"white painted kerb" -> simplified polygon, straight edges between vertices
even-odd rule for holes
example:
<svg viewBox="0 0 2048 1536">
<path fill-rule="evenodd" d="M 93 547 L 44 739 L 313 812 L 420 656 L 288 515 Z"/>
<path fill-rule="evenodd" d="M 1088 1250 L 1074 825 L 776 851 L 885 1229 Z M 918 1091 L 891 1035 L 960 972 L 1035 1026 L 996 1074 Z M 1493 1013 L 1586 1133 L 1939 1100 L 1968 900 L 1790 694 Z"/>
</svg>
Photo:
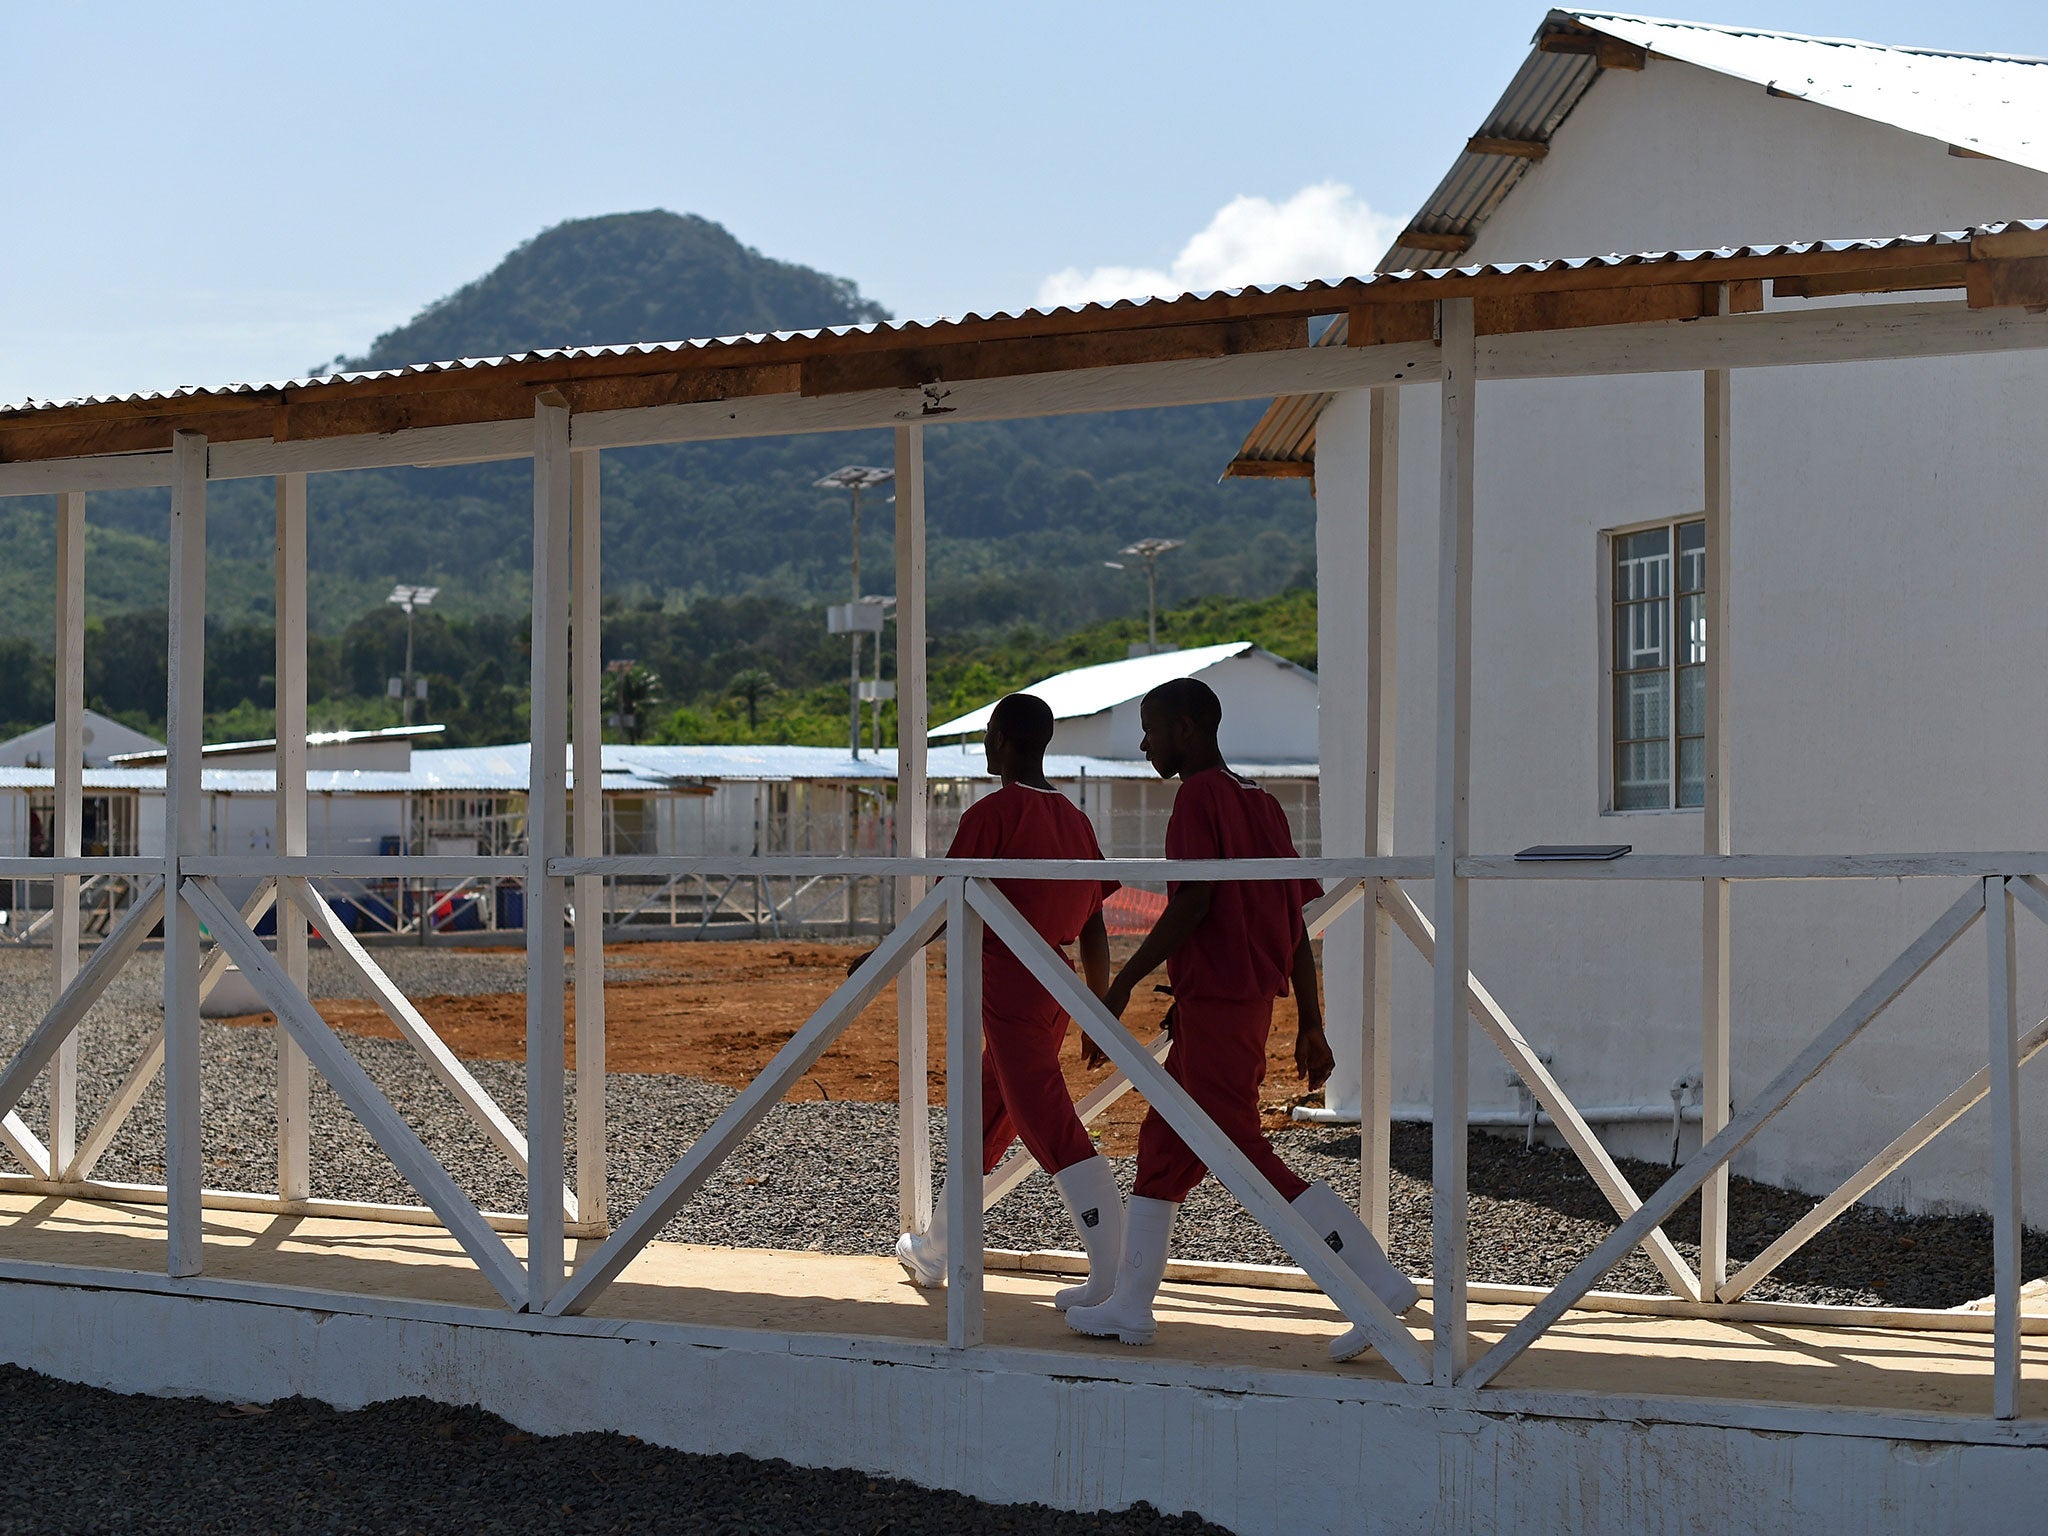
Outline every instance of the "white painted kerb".
<svg viewBox="0 0 2048 1536">
<path fill-rule="evenodd" d="M 1200 1368 L 1128 1354 L 1102 1363 L 999 1347 L 957 1353 L 926 1344 L 583 1320 L 549 1321 L 442 1305 L 379 1301 L 380 1316 L 352 1299 L 246 1285 L 107 1275 L 101 1288 L 0 1279 L 0 1356 L 34 1370 L 121 1391 L 265 1402 L 300 1393 L 346 1409 L 406 1395 L 481 1406 L 536 1434 L 609 1429 L 679 1449 L 857 1468 L 1005 1502 L 1039 1501 L 1067 1509 L 1115 1509 L 1143 1500 L 1170 1512 L 1188 1509 L 1239 1532 L 1486 1530 L 1501 1532 L 1849 1531 L 1946 1530 L 1967 1507 L 1974 1532 L 2027 1531 L 2048 1493 L 2043 1425 L 1885 1418 L 1814 1409 L 1688 1404 L 1490 1391 L 1480 1412 L 1466 1395 L 1342 1378 Z"/>
</svg>

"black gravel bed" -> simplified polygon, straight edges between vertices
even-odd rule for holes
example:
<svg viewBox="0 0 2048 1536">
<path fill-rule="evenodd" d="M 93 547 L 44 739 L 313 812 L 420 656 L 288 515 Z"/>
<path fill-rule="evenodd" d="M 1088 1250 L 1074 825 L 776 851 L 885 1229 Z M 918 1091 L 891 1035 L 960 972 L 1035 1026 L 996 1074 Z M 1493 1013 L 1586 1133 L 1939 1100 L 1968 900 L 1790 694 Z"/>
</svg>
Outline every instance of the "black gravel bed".
<svg viewBox="0 0 2048 1536">
<path fill-rule="evenodd" d="M 527 1435 L 489 1413 L 412 1397 L 346 1413 L 300 1398 L 259 1406 L 119 1395 L 0 1365 L 0 1439 L 12 1447 L 0 1532 L 604 1532 L 683 1531 L 792 1536 L 999 1531 L 1041 1536 L 1148 1536 L 1221 1530 L 1190 1515 L 1164 1516 L 1142 1503 L 1118 1514 L 1070 1513 L 1039 1505 L 1000 1505 L 857 1472 L 798 1468 L 784 1462 L 682 1453 L 611 1432 L 552 1437 Z"/>
<path fill-rule="evenodd" d="M 886 1255 L 897 1236 L 895 1107 L 887 1104 L 799 1102 L 777 1106 L 663 1233 L 672 1241 Z M 1957 1306 L 1991 1293 L 1989 1219 L 1980 1215 L 1896 1216 L 1858 1206 L 1833 1224 L 1751 1293 L 1754 1299 L 1927 1307 Z M 1472 1277 L 1497 1283 L 1554 1284 L 1615 1226 L 1614 1214 L 1571 1152 L 1475 1131 L 1468 1142 Z M 205 1179 L 211 1187 L 257 1191 L 275 1188 L 275 1030 L 203 1025 Z M 733 1099 L 732 1089 L 682 1077 L 618 1074 L 607 1079 L 613 1216 L 629 1208 Z M 467 1119 L 404 1043 L 351 1037 L 348 1047 L 471 1197 L 489 1209 L 524 1209 L 525 1180 Z M 81 1118 L 88 1123 L 158 1027 L 161 955 L 145 952 L 118 977 L 88 1019 L 81 1050 Z M 413 1205 L 418 1199 L 336 1095 L 316 1078 L 311 1101 L 315 1195 Z M 1176 1253 L 1191 1258 L 1281 1264 L 1286 1256 L 1213 1179 L 1192 1194 L 1175 1231 Z M 1392 1257 L 1410 1273 L 1430 1269 L 1430 1129 L 1400 1125 L 1393 1130 Z M 414 995 L 500 990 L 521 971 L 517 955 L 392 948 L 377 956 Z M 1024 1249 L 1077 1246 L 1050 1180 L 1036 1173 L 989 1216 L 991 1245 Z M 1812 1197 L 1738 1178 L 1732 1181 L 1730 1250 L 1738 1266 L 1811 1208 Z M 1292 1126 L 1274 1136 L 1283 1156 L 1306 1177 L 1325 1179 L 1348 1197 L 1357 1191 L 1358 1133 L 1340 1127 Z M 162 1181 L 163 1103 L 160 1084 L 152 1089 L 93 1174 L 106 1181 Z M 0 1050 L 9 1050 L 39 1015 L 47 992 L 47 951 L 0 952 Z M 524 1117 L 523 1070 L 517 1063 L 477 1062 L 469 1068 L 517 1124 Z M 1664 1285 L 1638 1250 L 1600 1282 L 1603 1289 L 1661 1293 Z M 1682 1253 L 1696 1260 L 1698 1204 L 1690 1200 L 1666 1227 Z M 1622 1170 L 1645 1197 L 1669 1175 L 1664 1165 L 1629 1161 Z M 2048 1235 L 2027 1234 L 2023 1273 L 2048 1274 Z M 934 1158 L 943 1167 L 943 1112 L 933 1112 Z M 31 1126 L 45 1118 L 37 1093 L 22 1105 Z M 316 972 L 316 988 L 339 990 L 338 980 Z M 1126 1159 L 1120 1171 L 1127 1192 L 1133 1171 Z"/>
</svg>

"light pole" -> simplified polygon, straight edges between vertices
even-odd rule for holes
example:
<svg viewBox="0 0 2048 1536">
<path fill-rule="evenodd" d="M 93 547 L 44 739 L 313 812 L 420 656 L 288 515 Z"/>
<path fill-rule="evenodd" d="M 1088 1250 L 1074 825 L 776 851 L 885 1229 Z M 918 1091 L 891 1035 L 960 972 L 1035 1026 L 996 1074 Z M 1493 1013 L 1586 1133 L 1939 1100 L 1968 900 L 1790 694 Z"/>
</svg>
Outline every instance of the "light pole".
<svg viewBox="0 0 2048 1536">
<path fill-rule="evenodd" d="M 1159 557 L 1183 546 L 1184 540 L 1147 537 L 1121 549 L 1118 553 L 1143 558 L 1148 584 L 1148 603 L 1147 654 L 1156 654 L 1158 649 L 1156 625 L 1157 605 L 1156 564 Z M 1105 561 L 1104 565 L 1112 569 L 1122 570 L 1126 568 L 1121 561 Z"/>
<path fill-rule="evenodd" d="M 882 715 L 884 703 L 894 697 L 894 683 L 885 684 L 881 676 L 884 647 L 882 623 L 886 620 L 887 611 L 895 605 L 895 597 L 870 595 L 861 598 L 861 607 L 873 609 L 877 616 L 875 628 L 877 636 L 872 683 L 862 690 L 865 697 L 872 702 L 872 749 L 878 757 L 882 749 Z"/>
<path fill-rule="evenodd" d="M 386 602 L 402 607 L 406 615 L 406 649 L 403 678 L 391 680 L 401 703 L 402 724 L 410 725 L 415 692 L 414 671 L 414 615 L 417 610 L 429 606 L 439 591 L 437 586 L 396 585 Z M 424 697 L 423 688 L 419 696 Z"/>
<path fill-rule="evenodd" d="M 864 609 L 860 572 L 860 502 L 862 490 L 885 484 L 894 478 L 894 469 L 849 464 L 814 482 L 815 489 L 845 489 L 851 492 L 852 532 L 852 583 L 850 604 L 843 610 L 844 620 L 838 623 L 839 616 L 828 609 L 828 633 L 849 632 L 851 645 L 849 716 L 850 753 L 855 758 L 860 757 L 861 652 L 863 632 L 872 627 L 876 633 L 879 652 L 881 608 Z"/>
</svg>

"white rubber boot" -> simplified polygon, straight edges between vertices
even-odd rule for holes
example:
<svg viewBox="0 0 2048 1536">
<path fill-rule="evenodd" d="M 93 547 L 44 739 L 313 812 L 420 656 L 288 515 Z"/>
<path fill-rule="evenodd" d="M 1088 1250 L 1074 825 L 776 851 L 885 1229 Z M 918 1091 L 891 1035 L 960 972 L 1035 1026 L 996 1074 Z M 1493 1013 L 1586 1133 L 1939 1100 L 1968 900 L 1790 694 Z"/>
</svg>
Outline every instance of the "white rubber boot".
<svg viewBox="0 0 2048 1536">
<path fill-rule="evenodd" d="M 906 1233 L 900 1236 L 895 1248 L 895 1256 L 914 1285 L 927 1289 L 942 1289 L 946 1286 L 947 1266 L 947 1235 L 946 1216 L 948 1208 L 946 1190 L 942 1185 L 929 1227 L 924 1234 Z"/>
<path fill-rule="evenodd" d="M 1152 1343 L 1157 1332 L 1153 1304 L 1167 1264 L 1171 1230 L 1179 1208 L 1178 1204 L 1133 1195 L 1126 1209 L 1122 1257 L 1112 1297 L 1102 1304 L 1070 1307 L 1064 1313 L 1068 1326 L 1079 1334 L 1114 1338 L 1127 1345 L 1140 1346 Z"/>
<path fill-rule="evenodd" d="M 1330 1247 L 1360 1279 L 1398 1318 L 1419 1300 L 1419 1290 L 1409 1278 L 1396 1270 L 1355 1211 L 1328 1184 L 1318 1181 L 1291 1202 Z M 1329 1351 L 1332 1361 L 1350 1360 L 1372 1346 L 1363 1328 L 1354 1326 L 1332 1343 Z"/>
<path fill-rule="evenodd" d="M 1124 1206 L 1110 1161 L 1099 1154 L 1060 1171 L 1053 1179 L 1077 1228 L 1088 1259 L 1088 1279 L 1084 1284 L 1060 1289 L 1054 1296 L 1055 1306 L 1063 1311 L 1075 1306 L 1094 1306 L 1111 1298 L 1116 1287 L 1124 1243 Z"/>
</svg>

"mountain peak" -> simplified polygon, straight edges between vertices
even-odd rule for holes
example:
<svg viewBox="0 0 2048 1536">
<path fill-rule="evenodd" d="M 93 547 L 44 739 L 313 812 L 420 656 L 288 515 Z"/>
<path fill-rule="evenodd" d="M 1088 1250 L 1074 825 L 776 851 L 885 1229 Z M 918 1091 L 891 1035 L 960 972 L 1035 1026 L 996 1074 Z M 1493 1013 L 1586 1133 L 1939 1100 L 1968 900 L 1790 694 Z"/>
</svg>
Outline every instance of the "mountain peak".
<svg viewBox="0 0 2048 1536">
<path fill-rule="evenodd" d="M 491 272 L 426 307 L 408 323 L 378 337 L 361 357 L 337 357 L 329 367 L 344 372 L 466 357 L 495 356 L 549 347 L 681 340 L 772 330 L 886 321 L 889 312 L 861 295 L 854 281 L 764 256 L 709 219 L 659 209 L 570 220 L 548 228 L 513 250 Z"/>
</svg>

